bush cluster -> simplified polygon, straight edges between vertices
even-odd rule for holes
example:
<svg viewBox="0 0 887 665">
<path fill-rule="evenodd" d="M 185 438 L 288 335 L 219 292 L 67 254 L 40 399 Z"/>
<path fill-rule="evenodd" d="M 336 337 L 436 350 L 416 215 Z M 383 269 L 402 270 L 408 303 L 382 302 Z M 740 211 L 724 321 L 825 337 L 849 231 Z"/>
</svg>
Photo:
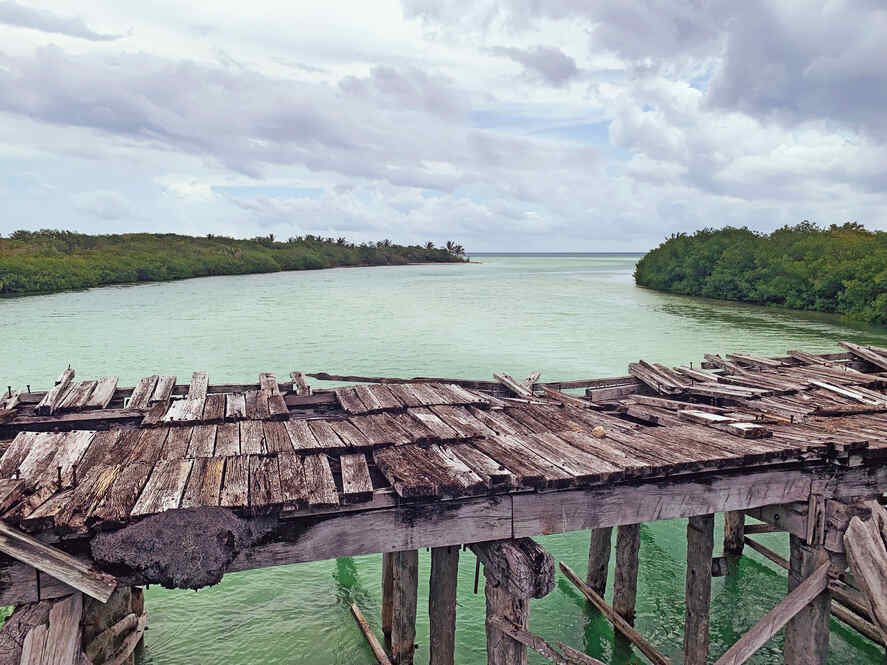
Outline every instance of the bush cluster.
<svg viewBox="0 0 887 665">
<path fill-rule="evenodd" d="M 309 235 L 279 242 L 272 235 L 245 240 L 218 236 L 195 237 L 172 234 L 89 235 L 57 230 L 16 231 L 7 238 L 0 237 L 0 294 L 22 294 L 45 293 L 123 283 L 171 280 L 203 276 L 240 274 L 350 266 L 400 265 L 410 263 L 463 261 L 461 247 L 451 242 L 448 248 L 435 248 L 431 242 L 421 246 L 400 246 L 386 240 L 373 244 L 352 244 L 341 238 L 325 238 Z"/>
<path fill-rule="evenodd" d="M 867 230 L 855 222 L 823 228 L 806 221 L 794 226 L 787 226 L 768 234 L 760 234 L 745 228 L 704 229 L 692 235 L 676 234 L 644 256 L 637 265 L 634 276 L 638 285 L 668 292 L 842 314 L 849 318 L 887 326 L 887 233 Z"/>
</svg>

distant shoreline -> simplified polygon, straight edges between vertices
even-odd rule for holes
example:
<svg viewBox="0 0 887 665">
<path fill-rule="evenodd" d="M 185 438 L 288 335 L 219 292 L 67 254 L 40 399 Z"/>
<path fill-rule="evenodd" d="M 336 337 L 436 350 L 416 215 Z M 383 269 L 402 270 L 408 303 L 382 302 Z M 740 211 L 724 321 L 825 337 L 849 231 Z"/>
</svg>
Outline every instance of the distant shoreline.
<svg viewBox="0 0 887 665">
<path fill-rule="evenodd" d="M 465 262 L 461 247 L 451 242 L 444 248 L 435 248 L 430 242 L 424 246 L 401 246 L 386 240 L 377 243 L 356 245 L 343 238 L 322 238 L 310 235 L 277 242 L 272 235 L 250 239 L 237 239 L 211 235 L 199 237 L 170 234 L 131 234 L 94 236 L 66 231 L 44 230 L 35 232 L 17 231 L 8 238 L 0 238 L 0 295 L 11 297 L 48 294 L 108 286 L 173 281 L 201 277 L 255 274 L 347 267 L 362 267 Z"/>
</svg>

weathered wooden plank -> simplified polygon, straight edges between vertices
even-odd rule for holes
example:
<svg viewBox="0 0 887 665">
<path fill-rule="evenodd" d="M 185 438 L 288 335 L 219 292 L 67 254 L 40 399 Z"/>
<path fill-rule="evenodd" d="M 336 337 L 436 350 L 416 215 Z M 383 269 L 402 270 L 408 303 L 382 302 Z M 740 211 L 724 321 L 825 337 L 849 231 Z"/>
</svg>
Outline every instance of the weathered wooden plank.
<svg viewBox="0 0 887 665">
<path fill-rule="evenodd" d="M 207 397 L 208 383 L 208 374 L 205 372 L 196 371 L 192 375 L 188 392 L 188 399 L 193 400 L 203 400 Z"/>
<path fill-rule="evenodd" d="M 264 390 L 274 394 L 280 394 L 279 386 L 276 375 L 268 373 L 259 373 L 259 382 L 260 390 Z"/>
<path fill-rule="evenodd" d="M 45 471 L 65 438 L 67 433 L 42 433 L 33 438 L 30 449 L 18 468 L 17 477 L 31 485 L 35 484 Z"/>
<path fill-rule="evenodd" d="M 336 449 L 346 447 L 342 440 L 336 434 L 327 422 L 323 420 L 311 420 L 307 421 L 309 428 L 317 441 L 320 447 L 326 449 Z"/>
<path fill-rule="evenodd" d="M 278 461 L 281 493 L 282 499 L 287 506 L 296 508 L 306 505 L 308 501 L 307 492 L 303 470 L 302 457 L 294 453 L 278 453 Z"/>
<path fill-rule="evenodd" d="M 379 665 L 392 665 L 383 647 L 373 633 L 367 621 L 358 607 L 355 603 L 351 603 L 351 610 L 374 655 Z"/>
<path fill-rule="evenodd" d="M 82 382 L 73 382 L 68 390 L 58 404 L 57 409 L 59 411 L 75 409 L 79 409 L 84 406 L 95 387 L 97 381 L 84 381 Z"/>
<path fill-rule="evenodd" d="M 169 460 L 182 459 L 189 456 L 187 453 L 194 428 L 190 426 L 171 427 L 168 435 L 159 457 L 160 460 Z"/>
<path fill-rule="evenodd" d="M 251 455 L 249 478 L 250 482 L 249 503 L 250 507 L 257 508 L 272 505 L 278 505 L 284 502 L 283 494 L 281 488 L 277 455 Z"/>
<path fill-rule="evenodd" d="M 131 409 L 135 409 L 144 410 L 148 408 L 150 399 L 154 391 L 159 377 L 156 374 L 151 376 L 143 377 L 139 380 L 130 396 L 127 406 Z"/>
<path fill-rule="evenodd" d="M 361 433 L 358 429 L 347 420 L 331 420 L 327 422 L 331 428 L 343 443 L 349 447 L 359 447 L 371 445 L 366 436 Z"/>
<path fill-rule="evenodd" d="M 343 496 L 346 502 L 360 502 L 369 501 L 373 494 L 373 487 L 365 455 L 361 453 L 347 454 L 340 457 L 343 491 Z"/>
<path fill-rule="evenodd" d="M 239 420 L 246 417 L 246 412 L 245 399 L 243 393 L 227 393 L 226 398 L 225 418 L 228 420 Z"/>
<path fill-rule="evenodd" d="M 129 517 L 132 508 L 144 488 L 152 469 L 152 465 L 144 463 L 134 463 L 123 467 L 113 480 L 112 484 L 99 503 L 87 517 L 87 521 L 94 520 L 122 521 Z"/>
<path fill-rule="evenodd" d="M 186 420 L 186 415 L 191 407 L 187 400 L 181 399 L 177 399 L 172 401 L 161 419 L 162 422 L 180 422 Z"/>
<path fill-rule="evenodd" d="M 79 528 L 85 525 L 88 517 L 99 504 L 111 487 L 121 469 L 120 465 L 113 465 L 95 464 L 85 471 L 67 502 L 54 516 L 54 522 L 57 527 Z"/>
<path fill-rule="evenodd" d="M 240 428 L 237 422 L 225 423 L 218 425 L 216 432 L 216 441 L 215 445 L 214 456 L 219 457 L 224 457 L 240 455 L 241 451 L 240 444 Z"/>
<path fill-rule="evenodd" d="M 887 357 L 877 352 L 870 348 L 844 341 L 840 341 L 839 344 L 855 355 L 883 369 L 887 370 Z"/>
<path fill-rule="evenodd" d="M 204 422 L 214 423 L 223 421 L 226 416 L 226 410 L 227 398 L 226 394 L 216 393 L 207 396 L 204 402 L 202 417 L 200 419 Z"/>
<path fill-rule="evenodd" d="M 20 431 L 12 442 L 0 458 L 0 478 L 7 478 L 13 475 L 28 455 L 35 440 L 38 434 L 33 432 Z"/>
<path fill-rule="evenodd" d="M 161 427 L 138 430 L 138 440 L 134 448 L 125 463 L 141 462 L 152 464 L 158 460 L 169 433 L 169 427 Z"/>
<path fill-rule="evenodd" d="M 117 388 L 118 380 L 118 376 L 106 376 L 99 379 L 92 393 L 84 406 L 87 409 L 106 409 L 112 400 Z"/>
<path fill-rule="evenodd" d="M 189 474 L 193 465 L 193 460 L 189 459 L 162 460 L 156 464 L 143 490 L 131 512 L 132 516 L 144 515 L 157 513 L 178 508 L 180 503 Z"/>
<path fill-rule="evenodd" d="M 195 425 L 191 430 L 191 435 L 185 457 L 195 458 L 204 457 L 212 457 L 214 453 L 217 433 L 217 425 L 211 424 Z"/>
<path fill-rule="evenodd" d="M 270 417 L 281 418 L 285 418 L 289 413 L 289 409 L 286 402 L 280 393 L 270 393 L 268 396 L 268 406 Z"/>
<path fill-rule="evenodd" d="M 263 423 L 257 420 L 244 420 L 239 423 L 240 427 L 240 446 L 241 454 L 262 454 L 267 452 L 265 447 Z"/>
<path fill-rule="evenodd" d="M 438 440 L 445 441 L 463 438 L 458 432 L 444 422 L 435 414 L 429 408 L 411 408 L 407 412 L 410 416 L 416 419 L 431 431 Z"/>
<path fill-rule="evenodd" d="M 385 405 L 371 388 L 371 386 L 357 385 L 352 388 L 355 396 L 365 407 L 364 412 L 370 412 L 381 411 L 385 409 Z"/>
<path fill-rule="evenodd" d="M 338 494 L 326 454 L 315 454 L 306 456 L 303 462 L 303 466 L 308 502 L 312 506 L 334 506 L 339 504 Z"/>
<path fill-rule="evenodd" d="M 168 375 L 158 376 L 156 384 L 150 397 L 147 403 L 167 403 L 171 397 L 172 392 L 175 387 L 177 377 Z"/>
<path fill-rule="evenodd" d="M 49 415 L 53 414 L 69 389 L 75 374 L 74 369 L 68 368 L 61 373 L 54 386 L 48 391 L 45 394 L 35 407 L 35 412 L 40 415 Z"/>
<path fill-rule="evenodd" d="M 43 662 L 47 665 L 76 665 L 81 648 L 81 623 L 83 611 L 83 596 L 79 592 L 55 602 L 50 611 L 48 630 L 46 637 Z"/>
<path fill-rule="evenodd" d="M 225 459 L 220 457 L 200 457 L 194 460 L 194 464 L 183 495 L 181 503 L 181 508 L 187 508 L 203 506 L 218 506 L 225 463 Z"/>
<path fill-rule="evenodd" d="M 338 388 L 334 391 L 341 407 L 347 412 L 351 414 L 362 414 L 367 412 L 368 410 L 357 394 L 354 388 Z"/>
<path fill-rule="evenodd" d="M 322 448 L 321 444 L 317 440 L 311 431 L 306 420 L 289 420 L 284 422 L 292 443 L 293 449 L 298 451 L 305 450 L 316 450 Z"/>
<path fill-rule="evenodd" d="M 402 409 L 406 406 L 388 387 L 382 384 L 367 387 L 373 396 L 374 400 L 379 404 L 381 409 L 386 410 L 393 410 Z"/>
<path fill-rule="evenodd" d="M 249 457 L 245 455 L 225 457 L 225 467 L 219 505 L 226 507 L 247 507 L 249 499 Z"/>
<path fill-rule="evenodd" d="M 58 549 L 45 544 L 0 521 L 0 551 L 57 579 L 101 602 L 106 602 L 118 584 L 114 577 L 92 569 L 77 559 Z"/>
<path fill-rule="evenodd" d="M 533 398 L 534 395 L 530 388 L 519 382 L 509 375 L 505 373 L 493 373 L 493 377 L 496 381 L 504 386 L 519 397 L 528 398 Z"/>
<path fill-rule="evenodd" d="M 0 479 L 0 514 L 4 513 L 17 503 L 22 497 L 26 488 L 25 483 L 19 479 Z"/>
<path fill-rule="evenodd" d="M 508 488 L 515 485 L 514 474 L 504 466 L 476 448 L 467 444 L 465 445 L 454 445 L 448 446 L 449 450 L 458 457 L 481 478 L 486 478 L 490 488 Z"/>
<path fill-rule="evenodd" d="M 192 399 L 191 397 L 181 401 L 184 405 L 181 417 L 181 421 L 186 422 L 193 422 L 202 420 L 206 400 L 203 398 Z"/>
<path fill-rule="evenodd" d="M 265 443 L 265 448 L 268 453 L 287 452 L 292 452 L 293 448 L 291 439 L 283 422 L 269 420 L 262 423 Z"/>
<path fill-rule="evenodd" d="M 253 418 L 261 420 L 269 418 L 271 414 L 269 402 L 269 399 L 271 395 L 268 391 L 260 390 L 255 394 L 255 413 Z"/>
</svg>

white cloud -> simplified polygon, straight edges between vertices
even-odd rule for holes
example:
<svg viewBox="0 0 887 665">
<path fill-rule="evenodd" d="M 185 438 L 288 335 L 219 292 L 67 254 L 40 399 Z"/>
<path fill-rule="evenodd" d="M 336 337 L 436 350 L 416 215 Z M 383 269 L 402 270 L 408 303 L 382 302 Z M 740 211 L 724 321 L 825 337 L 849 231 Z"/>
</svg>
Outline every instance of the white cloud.
<svg viewBox="0 0 887 665">
<path fill-rule="evenodd" d="M 298 6 L 279 0 L 183 5 L 167 0 L 147 3 L 83 0 L 72 19 L 66 2 L 46 0 L 39 10 L 0 0 L 0 177 L 7 206 L 0 233 L 20 227 L 60 226 L 102 232 L 136 229 L 246 235 L 318 233 L 371 241 L 384 236 L 407 242 L 455 239 L 470 249 L 646 249 L 670 232 L 732 222 L 766 229 L 806 218 L 825 223 L 855 219 L 874 227 L 887 227 L 885 148 L 884 8 L 866 0 L 733 3 L 727 0 L 587 1 L 461 0 L 445 3 L 414 0 Z M 40 173 L 40 187 L 13 185 L 21 173 Z"/>
</svg>

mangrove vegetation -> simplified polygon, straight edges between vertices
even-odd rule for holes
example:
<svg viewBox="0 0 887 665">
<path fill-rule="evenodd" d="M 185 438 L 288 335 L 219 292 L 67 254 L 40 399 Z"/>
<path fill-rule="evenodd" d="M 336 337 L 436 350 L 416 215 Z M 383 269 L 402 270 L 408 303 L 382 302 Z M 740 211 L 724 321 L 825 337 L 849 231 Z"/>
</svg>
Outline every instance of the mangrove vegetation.
<svg viewBox="0 0 887 665">
<path fill-rule="evenodd" d="M 794 226 L 787 226 L 766 235 L 744 228 L 703 229 L 692 235 L 682 234 L 673 235 L 638 262 L 634 275 L 637 285 L 667 292 L 817 311 L 839 313 L 851 319 L 887 326 L 887 233 L 867 230 L 855 222 L 823 228 L 806 221 Z"/>
<path fill-rule="evenodd" d="M 451 241 L 442 249 L 429 242 L 422 246 L 401 246 L 386 240 L 375 243 L 352 244 L 344 238 L 325 238 L 309 235 L 278 241 L 272 236 L 241 239 L 211 235 L 196 237 L 173 234 L 150 234 L 90 235 L 58 230 L 14 231 L 8 238 L 0 237 L 0 294 L 34 294 L 126 283 L 173 280 L 204 276 L 244 274 L 350 266 L 374 266 L 416 263 L 465 261 L 463 247 Z"/>
</svg>

